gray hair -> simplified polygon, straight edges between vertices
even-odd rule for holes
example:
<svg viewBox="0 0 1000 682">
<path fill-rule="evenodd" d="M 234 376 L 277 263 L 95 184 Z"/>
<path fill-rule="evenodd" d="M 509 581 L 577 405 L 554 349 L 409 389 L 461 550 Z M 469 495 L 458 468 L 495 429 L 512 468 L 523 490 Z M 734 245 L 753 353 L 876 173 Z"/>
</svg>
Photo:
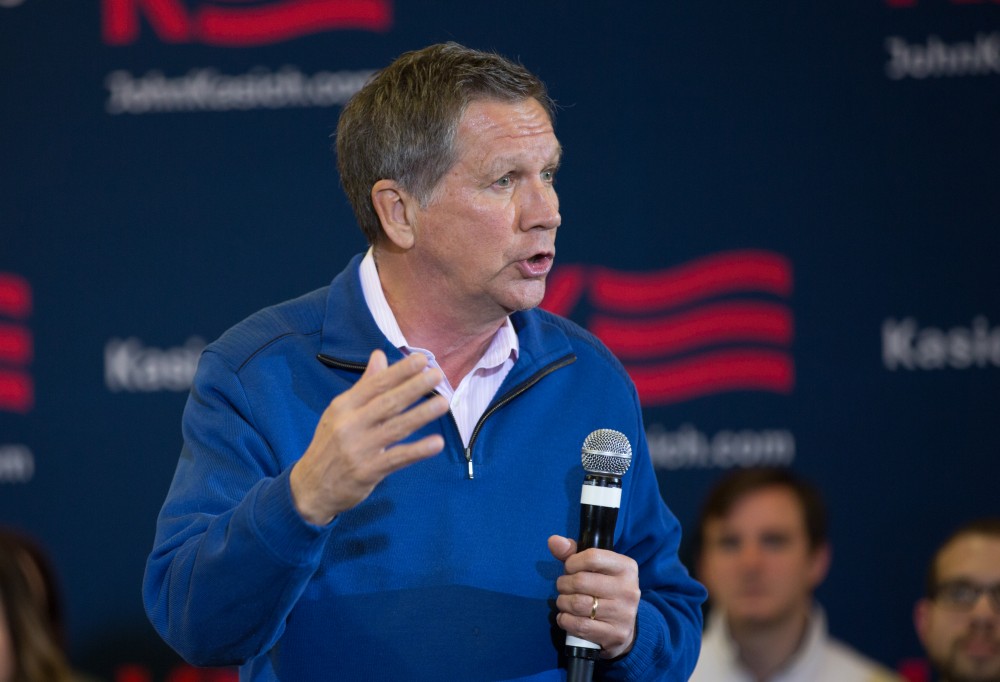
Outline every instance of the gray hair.
<svg viewBox="0 0 1000 682">
<path fill-rule="evenodd" d="M 460 120 L 470 102 L 484 100 L 515 103 L 530 99 L 538 100 L 553 122 L 555 106 L 541 80 L 520 65 L 497 54 L 470 49 L 453 41 L 405 53 L 375 75 L 343 108 L 336 131 L 336 153 L 342 186 L 351 204 L 360 227 L 371 245 L 378 243 L 383 232 L 371 200 L 371 188 L 380 179 L 393 179 L 424 204 L 441 178 L 456 161 L 455 136 Z"/>
</svg>

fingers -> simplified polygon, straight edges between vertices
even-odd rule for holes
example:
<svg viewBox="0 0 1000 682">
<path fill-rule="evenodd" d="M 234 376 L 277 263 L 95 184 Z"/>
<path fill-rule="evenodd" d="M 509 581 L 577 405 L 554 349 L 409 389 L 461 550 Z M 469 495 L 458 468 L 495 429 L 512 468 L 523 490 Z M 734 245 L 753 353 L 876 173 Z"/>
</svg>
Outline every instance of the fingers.
<svg viewBox="0 0 1000 682">
<path fill-rule="evenodd" d="M 416 353 L 390 366 L 366 372 L 355 386 L 336 399 L 345 398 L 333 409 L 356 410 L 355 422 L 358 427 L 367 431 L 378 440 L 372 446 L 385 447 L 405 437 L 447 411 L 447 402 L 443 405 L 438 400 L 429 400 L 418 405 L 413 405 L 433 390 L 444 379 L 441 371 L 436 368 L 427 369 L 427 359 L 422 354 Z M 372 360 L 379 364 L 374 353 Z"/>
<path fill-rule="evenodd" d="M 380 350 L 374 350 L 369 359 L 368 366 L 357 383 L 348 391 L 337 397 L 345 409 L 356 409 L 374 402 L 378 404 L 384 409 L 399 409 L 400 403 L 405 407 L 433 389 L 443 378 L 441 371 L 435 368 L 427 369 L 428 359 L 421 353 L 414 353 L 389 366 L 385 354 Z"/>
<path fill-rule="evenodd" d="M 632 558 L 609 550 L 589 549 L 569 557 L 565 562 L 566 573 L 557 580 L 556 586 L 560 595 L 593 595 L 638 602 L 640 595 L 638 584 L 638 566 Z"/>
<path fill-rule="evenodd" d="M 389 366 L 383 351 L 377 350 L 370 355 L 368 367 L 356 385 L 333 400 L 320 421 L 339 424 L 341 437 L 340 448 L 363 455 L 373 476 L 379 480 L 389 473 L 442 450 L 445 444 L 440 436 L 430 436 L 414 443 L 399 443 L 414 432 L 448 412 L 449 406 L 447 399 L 436 395 L 423 400 L 444 377 L 438 368 L 427 368 L 428 359 L 422 354 L 415 353 Z M 385 454 L 371 459 L 365 453 Z"/>
<path fill-rule="evenodd" d="M 423 400 L 443 378 L 440 369 L 427 369 L 428 360 L 423 354 L 415 353 L 390 366 L 383 351 L 377 350 L 370 355 L 368 367 L 355 385 L 332 400 L 322 414 L 307 450 L 293 468 L 291 474 L 292 496 L 297 508 L 304 518 L 318 525 L 326 524 L 333 516 L 360 503 L 390 473 L 440 452 L 444 447 L 444 439 L 437 433 L 412 442 L 404 442 L 409 436 L 449 411 L 448 400 L 438 395 Z"/>
<path fill-rule="evenodd" d="M 382 350 L 376 349 L 370 355 L 368 364 L 363 375 L 374 374 L 388 367 L 388 361 L 386 355 Z"/>
<path fill-rule="evenodd" d="M 446 413 L 449 408 L 448 401 L 441 396 L 435 395 L 417 404 L 407 403 L 405 398 L 392 398 L 389 406 L 384 408 L 380 405 L 372 406 L 366 415 L 359 417 L 359 421 L 367 426 L 374 447 L 384 448 L 405 438 L 425 425 Z M 418 400 L 427 393 L 423 393 L 412 400 Z"/>
<path fill-rule="evenodd" d="M 570 575 L 583 572 L 599 573 L 609 575 L 621 575 L 633 572 L 637 573 L 637 565 L 634 560 L 627 556 L 608 550 L 591 548 L 572 555 L 565 562 L 566 573 Z"/>
<path fill-rule="evenodd" d="M 573 595 L 562 595 L 557 600 L 557 604 L 563 616 L 570 616 L 579 621 L 585 620 L 610 625 L 623 620 L 631 620 L 633 617 L 629 603 L 606 596 L 587 594 L 575 594 Z M 577 628 L 592 627 L 588 624 L 577 622 Z M 596 598 L 597 608 L 594 608 Z M 589 618 L 593 612 L 594 618 Z"/>
<path fill-rule="evenodd" d="M 557 624 L 568 633 L 599 645 L 601 649 L 601 656 L 605 658 L 615 658 L 626 653 L 631 649 L 636 633 L 635 625 L 638 607 L 638 599 L 625 601 L 604 596 L 587 594 L 560 595 L 556 604 L 559 611 L 557 615 Z"/>
<path fill-rule="evenodd" d="M 558 609 L 557 622 L 566 632 L 601 645 L 603 657 L 611 658 L 621 655 L 630 649 L 635 636 L 635 622 L 641 593 L 638 582 L 638 566 L 632 558 L 607 550 L 589 549 L 582 552 L 572 554 L 565 560 L 566 574 L 560 577 L 556 584 L 559 595 L 555 603 Z M 553 535 L 549 540 L 549 547 L 554 555 L 562 554 L 573 541 Z"/>
<path fill-rule="evenodd" d="M 443 399 L 432 399 L 418 403 L 424 396 L 428 395 L 443 378 L 441 371 L 435 368 L 427 369 L 427 358 L 421 354 L 415 353 L 392 365 L 387 365 L 385 355 L 380 351 L 374 351 L 370 357 L 368 366 L 361 378 L 352 388 L 333 399 L 321 418 L 321 424 L 343 424 L 340 434 L 354 446 L 364 450 L 381 450 L 402 439 L 447 412 L 447 402 Z"/>
<path fill-rule="evenodd" d="M 437 434 L 433 434 L 413 443 L 401 444 L 388 449 L 380 460 L 381 466 L 374 472 L 377 479 L 381 480 L 391 473 L 422 460 L 438 454 L 443 450 L 445 443 L 443 437 Z"/>
<path fill-rule="evenodd" d="M 588 616 L 581 617 L 562 612 L 557 615 L 557 624 L 569 634 L 596 644 L 600 647 L 600 654 L 602 658 L 609 659 L 616 658 L 629 652 L 634 644 L 636 632 L 634 615 L 629 621 L 623 621 L 617 617 L 602 620 L 600 613 L 605 608 L 605 599 L 599 599 L 598 618 L 590 619 L 588 606 Z"/>
</svg>

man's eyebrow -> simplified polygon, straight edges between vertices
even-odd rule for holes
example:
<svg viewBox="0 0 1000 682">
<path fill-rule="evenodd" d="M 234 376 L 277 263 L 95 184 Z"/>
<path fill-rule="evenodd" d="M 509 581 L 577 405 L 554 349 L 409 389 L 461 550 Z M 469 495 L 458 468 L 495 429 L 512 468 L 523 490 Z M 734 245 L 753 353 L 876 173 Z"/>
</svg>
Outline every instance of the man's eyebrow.
<svg viewBox="0 0 1000 682">
<path fill-rule="evenodd" d="M 521 162 L 520 157 L 503 155 L 496 157 L 484 165 L 484 169 L 491 172 L 498 171 L 502 169 L 515 168 L 519 166 Z M 562 148 L 560 147 L 549 158 L 545 167 L 557 167 L 560 165 L 562 156 Z"/>
</svg>

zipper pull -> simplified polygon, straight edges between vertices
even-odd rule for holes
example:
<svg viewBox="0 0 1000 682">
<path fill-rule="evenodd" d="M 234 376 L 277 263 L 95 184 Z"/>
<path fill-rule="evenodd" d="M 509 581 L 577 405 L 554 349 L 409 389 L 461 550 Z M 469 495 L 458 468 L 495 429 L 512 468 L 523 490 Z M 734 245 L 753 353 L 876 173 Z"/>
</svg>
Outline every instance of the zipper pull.
<svg viewBox="0 0 1000 682">
<path fill-rule="evenodd" d="M 467 461 L 468 469 L 468 476 L 469 480 L 474 479 L 474 475 L 472 457 L 471 448 L 466 446 L 465 452 L 465 456 Z"/>
</svg>

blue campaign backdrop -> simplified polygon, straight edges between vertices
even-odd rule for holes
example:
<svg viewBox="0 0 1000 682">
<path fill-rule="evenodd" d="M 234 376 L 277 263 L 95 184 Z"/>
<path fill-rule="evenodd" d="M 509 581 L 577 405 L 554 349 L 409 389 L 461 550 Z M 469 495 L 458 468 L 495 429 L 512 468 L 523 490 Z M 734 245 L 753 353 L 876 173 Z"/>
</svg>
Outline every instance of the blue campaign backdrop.
<svg viewBox="0 0 1000 682">
<path fill-rule="evenodd" d="M 199 349 L 244 315 L 324 284 L 364 245 L 338 183 L 330 145 L 340 106 L 368 75 L 404 51 L 447 39 L 516 57 L 545 80 L 560 106 L 556 130 L 566 151 L 559 180 L 563 225 L 546 305 L 593 329 L 620 355 L 639 386 L 663 495 L 689 532 L 707 487 L 728 469 L 760 463 L 788 464 L 820 485 L 831 509 L 834 565 L 819 593 L 835 634 L 891 666 L 922 655 L 909 618 L 931 551 L 949 530 L 972 517 L 997 513 L 1000 440 L 995 404 L 1000 386 L 1000 193 L 995 179 L 1000 146 L 1000 7 L 996 0 L 880 0 L 802 3 L 487 3 L 371 0 L 106 0 L 90 3 L 2 0 L 0 4 L 0 160 L 0 522 L 29 531 L 49 547 L 64 586 L 74 661 L 108 679 L 142 681 L 176 674 L 178 659 L 159 641 L 144 617 L 138 589 L 156 518 L 180 449 L 179 419 Z"/>
</svg>

